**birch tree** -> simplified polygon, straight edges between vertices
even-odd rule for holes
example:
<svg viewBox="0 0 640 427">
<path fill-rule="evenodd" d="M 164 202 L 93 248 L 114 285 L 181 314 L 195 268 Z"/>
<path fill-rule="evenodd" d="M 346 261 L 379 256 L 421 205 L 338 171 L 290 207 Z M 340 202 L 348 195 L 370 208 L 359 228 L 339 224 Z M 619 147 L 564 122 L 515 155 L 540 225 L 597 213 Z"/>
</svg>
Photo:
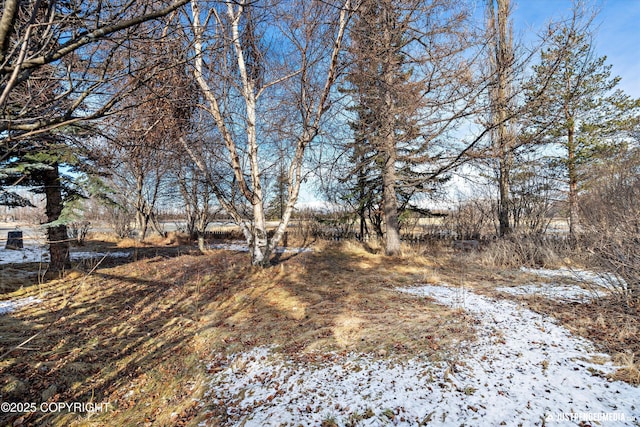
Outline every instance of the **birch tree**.
<svg viewBox="0 0 640 427">
<path fill-rule="evenodd" d="M 252 265 L 265 266 L 282 238 L 297 201 L 302 183 L 305 152 L 322 133 L 323 117 L 330 105 L 331 92 L 339 72 L 340 55 L 348 21 L 352 13 L 352 0 L 335 3 L 312 0 L 286 1 L 228 1 L 213 3 L 191 0 L 190 27 L 189 35 L 194 57 L 193 75 L 202 93 L 203 105 L 214 124 L 227 154 L 228 165 L 233 174 L 230 182 L 225 183 L 202 161 L 202 157 L 182 138 L 183 144 L 196 164 L 207 177 L 220 204 L 241 228 L 249 246 Z M 268 128 L 277 108 L 288 108 L 294 112 L 285 124 L 294 136 L 288 141 L 287 196 L 283 214 L 272 237 L 268 237 L 265 213 L 264 172 L 269 154 Z M 249 206 L 249 216 L 243 212 L 245 204 Z"/>
</svg>

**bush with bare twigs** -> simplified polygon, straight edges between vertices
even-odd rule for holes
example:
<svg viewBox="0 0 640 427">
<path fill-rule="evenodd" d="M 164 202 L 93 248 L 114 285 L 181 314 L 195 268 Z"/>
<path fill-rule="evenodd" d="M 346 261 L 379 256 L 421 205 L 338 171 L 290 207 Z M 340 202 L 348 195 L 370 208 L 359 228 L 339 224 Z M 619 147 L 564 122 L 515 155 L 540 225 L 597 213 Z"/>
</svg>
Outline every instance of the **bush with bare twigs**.
<svg viewBox="0 0 640 427">
<path fill-rule="evenodd" d="M 584 233 L 584 240 L 589 250 L 593 266 L 610 274 L 610 284 L 623 298 L 627 307 L 638 307 L 640 303 L 640 253 L 637 249 L 640 245 L 640 185 L 640 150 L 634 150 L 624 154 L 623 158 L 602 164 L 595 172 L 598 179 L 594 179 L 581 201 L 581 220 Z"/>
<path fill-rule="evenodd" d="M 490 202 L 479 200 L 475 200 L 460 204 L 455 211 L 448 216 L 445 221 L 447 227 L 454 237 L 460 239 L 478 239 L 483 235 L 493 232 L 492 209 Z"/>
<path fill-rule="evenodd" d="M 107 211 L 106 220 L 116 235 L 120 238 L 130 237 L 133 230 L 131 225 L 135 217 L 128 210 L 117 205 L 111 205 L 107 207 Z"/>
<path fill-rule="evenodd" d="M 511 235 L 507 238 L 496 239 L 485 246 L 482 251 L 477 254 L 481 263 L 488 267 L 507 268 L 518 268 L 524 266 L 538 268 L 542 267 L 549 268 L 555 268 L 563 265 L 563 260 L 572 250 L 571 245 L 567 242 L 561 239 L 557 239 L 540 236 Z"/>
<path fill-rule="evenodd" d="M 67 231 L 69 238 L 74 240 L 80 246 L 84 246 L 87 236 L 92 224 L 88 221 L 78 221 L 67 224 Z"/>
</svg>

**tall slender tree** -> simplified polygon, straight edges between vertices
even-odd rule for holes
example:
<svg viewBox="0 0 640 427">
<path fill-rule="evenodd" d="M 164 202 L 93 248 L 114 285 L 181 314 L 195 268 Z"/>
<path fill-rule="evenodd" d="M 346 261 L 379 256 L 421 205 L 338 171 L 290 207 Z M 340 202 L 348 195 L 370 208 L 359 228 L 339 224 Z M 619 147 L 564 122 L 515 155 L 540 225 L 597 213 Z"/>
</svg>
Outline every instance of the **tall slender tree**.
<svg viewBox="0 0 640 427">
<path fill-rule="evenodd" d="M 468 14 L 453 1 L 426 2 L 421 0 L 381 1 L 365 0 L 360 6 L 352 30 L 351 61 L 347 79 L 353 99 L 355 147 L 352 147 L 355 163 L 356 188 L 364 186 L 363 201 L 370 200 L 376 186 L 382 195 L 381 208 L 384 220 L 385 254 L 392 255 L 400 254 L 400 229 L 399 212 L 410 204 L 415 194 L 432 191 L 441 181 L 445 168 L 438 164 L 438 151 L 436 144 L 446 139 L 449 131 L 454 129 L 459 120 L 467 115 L 477 93 L 471 74 L 471 62 L 463 54 L 473 44 L 464 29 Z"/>
<path fill-rule="evenodd" d="M 529 95 L 539 97 L 532 110 L 535 125 L 543 130 L 541 134 L 546 142 L 554 144 L 562 148 L 564 153 L 559 159 L 565 170 L 568 193 L 569 234 L 574 238 L 578 230 L 578 200 L 579 186 L 581 181 L 580 166 L 591 161 L 593 151 L 597 144 L 606 143 L 606 139 L 597 137 L 601 131 L 617 123 L 635 107 L 634 101 L 621 91 L 616 89 L 621 78 L 611 76 L 611 65 L 606 65 L 606 56 L 598 57 L 593 46 L 589 20 L 584 21 L 580 10 L 576 8 L 572 19 L 551 39 L 551 46 L 542 52 L 539 65 L 534 66 L 534 76 L 528 88 Z"/>
<path fill-rule="evenodd" d="M 510 233 L 512 228 L 510 222 L 510 176 L 513 160 L 513 153 L 516 138 L 513 131 L 513 126 L 509 120 L 512 110 L 511 105 L 513 98 L 513 74 L 514 60 L 513 33 L 510 17 L 511 11 L 510 0 L 487 0 L 487 15 L 490 45 L 490 66 L 492 83 L 490 90 L 492 141 L 494 155 L 498 163 L 498 213 L 499 235 L 503 236 Z"/>
<path fill-rule="evenodd" d="M 357 168 L 360 172 L 359 186 L 365 185 L 363 173 L 369 162 L 373 162 L 380 174 L 382 191 L 382 209 L 385 226 L 384 230 L 385 252 L 388 256 L 401 253 L 397 187 L 398 181 L 398 149 L 402 142 L 408 143 L 418 136 L 416 115 L 420 105 L 419 99 L 423 90 L 411 78 L 408 59 L 404 49 L 407 43 L 410 10 L 403 10 L 407 2 L 377 1 L 368 0 L 361 3 L 352 31 L 352 41 L 353 67 L 348 79 L 356 88 L 356 101 L 358 144 L 369 144 L 369 150 L 357 147 Z"/>
</svg>

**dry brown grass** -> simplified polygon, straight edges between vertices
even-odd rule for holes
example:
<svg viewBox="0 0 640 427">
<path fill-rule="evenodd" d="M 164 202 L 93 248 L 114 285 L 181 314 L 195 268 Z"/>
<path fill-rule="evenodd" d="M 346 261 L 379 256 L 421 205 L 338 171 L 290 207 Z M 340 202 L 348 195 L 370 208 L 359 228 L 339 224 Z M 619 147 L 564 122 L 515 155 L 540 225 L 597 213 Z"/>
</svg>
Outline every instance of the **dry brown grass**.
<svg viewBox="0 0 640 427">
<path fill-rule="evenodd" d="M 49 423 L 53 425 L 178 425 L 197 423 L 197 401 L 205 391 L 207 374 L 204 361 L 257 346 L 270 346 L 290 357 L 309 357 L 326 352 L 368 352 L 383 357 L 407 357 L 417 354 L 437 360 L 454 358 L 459 341 L 473 338 L 472 322 L 463 314 L 395 291 L 394 287 L 438 279 L 440 266 L 425 256 L 413 254 L 390 259 L 373 253 L 360 245 L 318 243 L 314 253 L 284 254 L 278 265 L 264 269 L 248 267 L 248 255 L 216 250 L 204 256 L 188 255 L 177 256 L 176 248 L 164 248 L 156 257 L 100 269 L 89 277 L 79 276 L 27 287 L 6 297 L 40 296 L 45 303 L 26 307 L 4 318 L 0 328 L 3 352 L 37 332 L 43 331 L 23 349 L 13 351 L 0 365 L 3 401 L 110 402 L 110 412 L 89 418 L 76 414 L 30 414 L 23 419 L 24 425 Z M 0 423 L 13 423 L 18 416 L 4 415 Z"/>
<path fill-rule="evenodd" d="M 518 268 L 522 266 L 535 267 L 556 268 L 562 266 L 564 262 L 564 256 L 566 249 L 560 244 L 556 244 L 533 238 L 519 237 L 513 236 L 512 238 L 506 239 L 499 239 L 489 243 L 484 247 L 482 251 L 469 253 L 468 257 L 481 266 L 489 268 Z"/>
<path fill-rule="evenodd" d="M 0 265 L 0 293 L 9 293 L 25 285 L 33 284 L 38 282 L 38 272 L 35 264 L 28 268 L 29 269 L 19 268 L 13 265 Z"/>
<path fill-rule="evenodd" d="M 612 374 L 611 378 L 615 380 L 625 381 L 632 384 L 640 385 L 640 362 L 637 358 L 637 355 L 628 350 L 625 352 L 616 354 L 613 360 L 618 365 L 622 367 Z"/>
<path fill-rule="evenodd" d="M 259 346 L 269 346 L 291 358 L 304 358 L 309 361 L 326 352 L 363 352 L 385 357 L 407 358 L 417 354 L 436 360 L 456 360 L 458 343 L 473 339 L 473 322 L 461 310 L 451 310 L 422 299 L 396 292 L 393 288 L 421 283 L 462 284 L 484 294 L 496 295 L 495 287 L 530 282 L 533 277 L 517 270 L 486 266 L 475 254 L 454 253 L 442 247 L 403 248 L 404 255 L 390 258 L 382 256 L 379 244 L 315 242 L 315 253 L 283 254 L 278 265 L 264 269 L 248 267 L 248 254 L 216 251 L 197 256 L 195 249 L 156 241 L 157 246 L 128 246 L 137 255 L 104 265 L 89 277 L 79 268 L 65 279 L 39 284 L 23 282 L 24 287 L 3 297 L 16 299 L 35 294 L 45 301 L 3 317 L 0 329 L 2 352 L 42 330 L 24 349 L 14 351 L 0 363 L 2 401 L 110 402 L 111 411 L 88 419 L 80 414 L 32 414 L 23 419 L 24 424 L 79 425 L 194 425 L 199 421 L 197 402 L 207 387 L 206 362 Z M 532 309 L 555 317 L 577 334 L 593 340 L 624 365 L 613 378 L 638 383 L 639 317 L 618 311 L 613 303 L 565 304 L 541 298 L 526 299 Z M 117 242 L 93 241 L 87 247 L 98 251 L 117 250 Z M 3 415 L 0 424 L 13 423 L 19 416 Z M 17 268 L 5 271 L 10 277 Z"/>
<path fill-rule="evenodd" d="M 117 243 L 123 240 L 113 233 L 100 232 L 92 231 L 87 232 L 87 241 L 98 241 L 108 243 Z"/>
</svg>

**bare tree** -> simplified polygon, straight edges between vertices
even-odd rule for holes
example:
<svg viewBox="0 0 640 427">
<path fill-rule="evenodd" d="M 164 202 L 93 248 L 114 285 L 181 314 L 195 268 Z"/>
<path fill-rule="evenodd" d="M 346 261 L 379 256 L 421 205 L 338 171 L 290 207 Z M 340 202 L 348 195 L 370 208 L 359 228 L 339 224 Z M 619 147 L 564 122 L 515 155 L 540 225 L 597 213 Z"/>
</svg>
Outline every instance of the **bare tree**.
<svg viewBox="0 0 640 427">
<path fill-rule="evenodd" d="M 186 230 L 191 239 L 197 239 L 200 252 L 205 252 L 205 235 L 206 229 L 213 216 L 220 210 L 219 205 L 215 203 L 215 198 L 210 181 L 192 160 L 181 145 L 175 146 L 174 161 L 176 166 L 175 175 L 180 195 L 184 204 L 186 220 Z M 191 149 L 198 152 L 201 160 L 209 170 L 215 170 L 221 172 L 225 170 L 223 162 L 219 160 L 216 148 L 218 143 L 211 141 L 207 141 L 207 136 L 205 132 L 198 132 L 191 136 L 189 143 Z M 203 146 L 197 148 L 198 144 Z"/>
<path fill-rule="evenodd" d="M 183 144 L 201 170 L 208 177 L 218 201 L 241 228 L 249 245 L 252 264 L 264 266 L 268 263 L 272 252 L 281 240 L 297 201 L 302 181 L 305 151 L 321 132 L 323 115 L 330 106 L 329 97 L 338 73 L 339 58 L 352 4 L 351 0 L 336 5 L 320 1 L 273 1 L 264 7 L 258 3 L 247 1 L 228 1 L 212 4 L 197 0 L 191 0 L 190 35 L 195 59 L 193 73 L 204 100 L 204 106 L 214 123 L 225 148 L 233 178 L 229 185 L 224 185 L 183 138 Z M 265 198 L 263 186 L 264 151 L 269 149 L 260 131 L 270 121 L 269 112 L 275 105 L 295 105 L 295 116 L 290 118 L 289 126 L 296 131 L 295 139 L 290 141 L 287 180 L 287 198 L 282 217 L 272 238 L 268 238 L 265 211 Z M 250 208 L 250 215 L 245 215 L 242 208 L 246 202 Z"/>
<path fill-rule="evenodd" d="M 123 167 L 118 171 L 123 179 L 134 190 L 133 205 L 136 215 L 136 223 L 140 239 L 144 241 L 149 225 L 159 234 L 164 235 L 158 220 L 156 205 L 161 195 L 161 187 L 170 177 L 170 170 L 179 168 L 173 153 L 177 139 L 188 133 L 193 107 L 193 86 L 185 68 L 186 59 L 174 40 L 166 36 L 166 28 L 157 29 L 159 38 L 154 41 L 145 40 L 141 42 L 131 41 L 130 45 L 136 56 L 127 55 L 127 66 L 140 68 L 140 64 L 148 64 L 141 67 L 146 73 L 139 73 L 134 69 L 121 84 L 129 85 L 131 80 L 139 80 L 137 92 L 129 96 L 125 102 L 129 105 L 128 114 L 120 114 L 110 121 L 112 138 L 109 139 L 114 147 L 115 156 Z M 152 27 L 148 32 L 153 33 Z M 148 75 L 154 76 L 149 80 Z"/>
<path fill-rule="evenodd" d="M 123 96 L 122 92 L 115 93 L 110 90 L 110 82 L 122 77 L 119 65 L 114 62 L 114 55 L 123 48 L 123 41 L 132 35 L 140 24 L 168 15 L 188 3 L 188 0 L 177 0 L 166 6 L 131 1 L 55 2 L 6 0 L 0 19 L 0 125 L 1 141 L 6 150 L 18 141 L 66 124 L 74 123 L 108 114 Z M 45 99 L 29 96 L 25 98 L 24 92 L 13 95 L 15 91 L 36 84 L 34 89 L 52 83 L 63 88 L 52 97 Z M 33 79 L 35 70 L 48 70 L 46 80 L 42 74 Z"/>
<path fill-rule="evenodd" d="M 638 203 L 640 196 L 640 176 L 638 172 L 640 165 L 640 151 L 638 146 L 625 146 L 617 153 L 592 167 L 587 191 L 580 196 L 580 206 L 584 229 L 588 232 L 586 239 L 587 247 L 592 256 L 592 262 L 595 267 L 612 274 L 608 276 L 610 284 L 620 293 L 626 306 L 630 308 L 637 308 L 640 301 L 640 254 L 637 249 L 640 242 L 640 209 Z"/>
</svg>

